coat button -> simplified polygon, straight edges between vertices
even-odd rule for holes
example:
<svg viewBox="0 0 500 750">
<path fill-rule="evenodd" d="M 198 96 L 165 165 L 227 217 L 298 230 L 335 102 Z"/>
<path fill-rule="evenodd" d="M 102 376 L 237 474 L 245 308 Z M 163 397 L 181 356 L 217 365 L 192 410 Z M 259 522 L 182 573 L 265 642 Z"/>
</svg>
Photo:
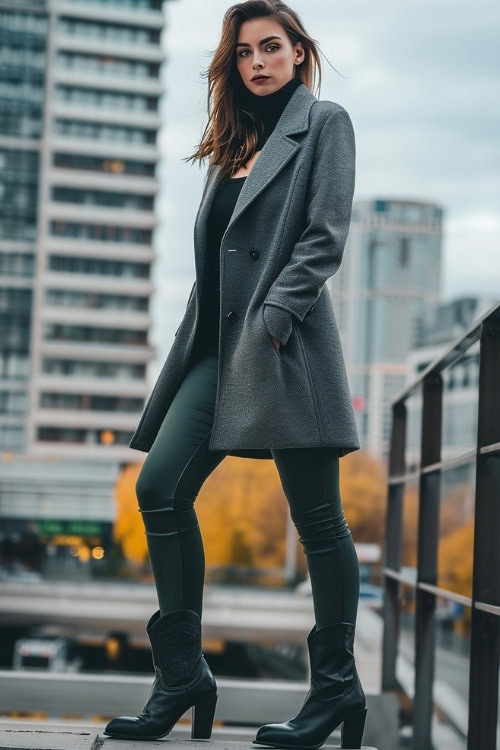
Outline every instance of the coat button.
<svg viewBox="0 0 500 750">
<path fill-rule="evenodd" d="M 251 257 L 255 260 L 259 258 L 260 255 L 259 251 L 255 250 L 250 250 L 249 253 Z"/>
<path fill-rule="evenodd" d="M 231 311 L 227 313 L 226 318 L 229 322 L 234 322 L 237 316 L 235 311 Z"/>
</svg>

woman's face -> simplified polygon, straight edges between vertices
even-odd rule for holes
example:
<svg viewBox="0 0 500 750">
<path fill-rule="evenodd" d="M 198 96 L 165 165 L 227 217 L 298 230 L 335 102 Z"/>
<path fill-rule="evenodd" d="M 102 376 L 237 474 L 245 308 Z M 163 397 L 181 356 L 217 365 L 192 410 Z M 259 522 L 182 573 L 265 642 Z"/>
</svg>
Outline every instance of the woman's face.
<svg viewBox="0 0 500 750">
<path fill-rule="evenodd" d="M 287 83 L 295 74 L 294 65 L 304 61 L 304 50 L 301 42 L 292 45 L 284 29 L 276 20 L 266 17 L 245 21 L 240 27 L 235 50 L 237 67 L 243 82 L 249 90 L 258 95 L 267 95 L 277 90 Z M 267 77 L 262 81 L 251 81 L 253 77 L 260 74 Z"/>
</svg>

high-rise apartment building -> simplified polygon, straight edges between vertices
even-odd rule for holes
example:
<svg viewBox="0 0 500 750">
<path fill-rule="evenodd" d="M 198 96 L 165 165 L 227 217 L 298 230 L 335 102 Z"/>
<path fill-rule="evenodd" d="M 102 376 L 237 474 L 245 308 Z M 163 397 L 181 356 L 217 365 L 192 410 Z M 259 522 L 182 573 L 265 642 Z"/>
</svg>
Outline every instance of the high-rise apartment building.
<svg viewBox="0 0 500 750">
<path fill-rule="evenodd" d="M 327 283 L 333 300 L 342 341 L 360 436 L 361 448 L 382 459 L 386 458 L 390 433 L 390 404 L 393 396 L 403 388 L 406 381 L 408 352 L 419 343 L 426 321 L 438 303 L 440 290 L 442 209 L 433 203 L 415 200 L 376 199 L 354 201 L 352 219 L 343 262 L 339 270 Z"/>
<path fill-rule="evenodd" d="M 163 57 L 160 39 L 164 21 L 161 0 L 0 0 L 0 450 L 27 454 L 120 461 L 130 459 L 129 443 L 148 393 L 146 366 L 154 354 L 147 338 L 150 327 L 151 268 L 154 258 L 152 236 L 155 225 L 154 204 L 157 187 L 160 69 Z"/>
</svg>

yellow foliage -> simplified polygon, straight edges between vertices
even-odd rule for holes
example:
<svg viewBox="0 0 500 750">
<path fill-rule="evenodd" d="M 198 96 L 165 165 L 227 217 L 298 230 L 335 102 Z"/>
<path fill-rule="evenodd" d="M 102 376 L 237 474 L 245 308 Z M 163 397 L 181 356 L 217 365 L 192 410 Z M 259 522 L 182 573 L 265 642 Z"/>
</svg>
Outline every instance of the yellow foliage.
<svg viewBox="0 0 500 750">
<path fill-rule="evenodd" d="M 419 498 L 418 486 L 414 483 L 408 483 L 405 488 L 403 503 L 403 536 L 402 559 L 402 565 L 416 568 L 417 562 L 418 526 Z"/>
<path fill-rule="evenodd" d="M 147 559 L 148 555 L 146 536 L 144 532 L 144 526 L 138 505 L 135 489 L 135 485 L 143 463 L 127 465 L 121 473 L 116 483 L 114 496 L 117 510 L 113 531 L 113 540 L 121 545 L 125 558 L 136 563 L 141 563 Z"/>
<path fill-rule="evenodd" d="M 467 523 L 455 529 L 439 542 L 439 585 L 456 593 L 471 597 L 472 591 L 473 549 L 474 525 L 474 519 L 470 519 Z"/>
<path fill-rule="evenodd" d="M 277 567 L 283 565 L 285 555 L 287 504 L 282 491 L 278 473 L 273 461 L 232 457 L 228 456 L 206 480 L 196 500 L 195 506 L 202 533 L 207 564 L 219 565 L 230 564 L 249 564 L 261 567 Z M 245 551 L 237 551 L 237 540 L 245 547 Z"/>
<path fill-rule="evenodd" d="M 266 568 L 283 566 L 285 561 L 288 506 L 274 461 L 227 456 L 205 481 L 195 501 L 195 507 L 202 535 L 207 565 L 249 565 Z M 384 543 L 386 482 L 380 462 L 359 450 L 340 459 L 340 485 L 343 509 L 355 540 Z M 117 515 L 113 533 L 114 540 L 121 545 L 126 559 L 140 564 L 148 558 L 147 541 L 135 491 L 136 484 L 142 463 L 130 464 L 122 471 L 115 488 Z M 296 532 L 297 544 L 297 567 L 300 572 L 306 573 L 305 557 Z"/>
<path fill-rule="evenodd" d="M 386 513 L 387 477 L 382 463 L 366 452 L 359 450 L 340 459 L 340 492 L 345 516 L 355 541 L 360 542 L 378 543 L 383 546 L 385 533 Z"/>
</svg>

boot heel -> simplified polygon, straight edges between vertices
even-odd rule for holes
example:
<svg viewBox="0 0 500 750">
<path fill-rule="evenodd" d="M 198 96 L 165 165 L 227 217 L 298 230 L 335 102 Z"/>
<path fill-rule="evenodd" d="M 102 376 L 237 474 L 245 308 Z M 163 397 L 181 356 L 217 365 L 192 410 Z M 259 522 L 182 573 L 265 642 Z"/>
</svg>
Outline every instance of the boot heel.
<svg viewBox="0 0 500 750">
<path fill-rule="evenodd" d="M 342 724 L 341 731 L 341 748 L 345 748 L 351 750 L 359 750 L 361 746 L 367 710 L 367 706 L 365 708 L 346 718 Z"/>
<path fill-rule="evenodd" d="M 212 727 L 218 695 L 216 694 L 199 702 L 192 706 L 192 716 L 191 739 L 202 740 L 210 740 L 212 731 Z"/>
</svg>

